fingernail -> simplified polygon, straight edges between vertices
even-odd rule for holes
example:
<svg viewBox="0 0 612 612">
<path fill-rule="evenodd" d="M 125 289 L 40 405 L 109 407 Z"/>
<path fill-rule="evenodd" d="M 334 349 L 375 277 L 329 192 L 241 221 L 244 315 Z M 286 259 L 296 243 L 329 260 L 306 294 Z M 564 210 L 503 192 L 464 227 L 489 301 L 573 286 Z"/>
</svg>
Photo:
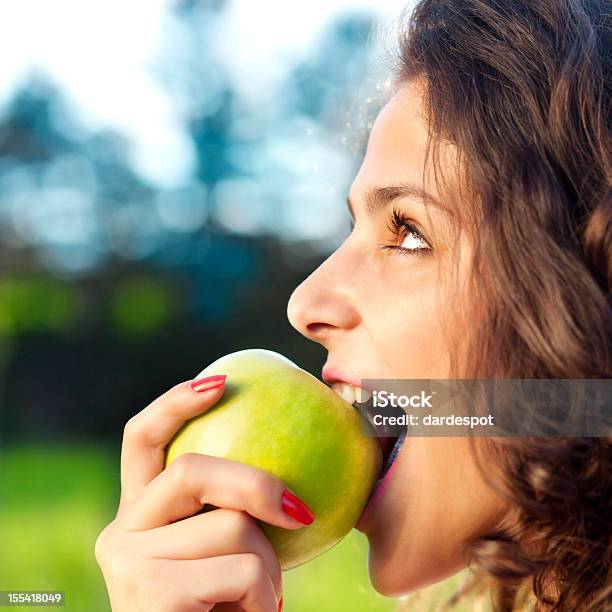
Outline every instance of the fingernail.
<svg viewBox="0 0 612 612">
<path fill-rule="evenodd" d="M 314 515 L 311 511 L 300 499 L 287 489 L 284 489 L 281 499 L 281 505 L 283 512 L 302 525 L 310 525 L 314 520 Z"/>
<path fill-rule="evenodd" d="M 203 392 L 211 390 L 220 387 L 224 384 L 226 379 L 226 375 L 215 375 L 192 381 L 191 386 L 192 389 L 197 392 Z"/>
<path fill-rule="evenodd" d="M 283 606 L 283 598 L 281 597 L 278 604 L 278 612 L 282 612 Z"/>
</svg>

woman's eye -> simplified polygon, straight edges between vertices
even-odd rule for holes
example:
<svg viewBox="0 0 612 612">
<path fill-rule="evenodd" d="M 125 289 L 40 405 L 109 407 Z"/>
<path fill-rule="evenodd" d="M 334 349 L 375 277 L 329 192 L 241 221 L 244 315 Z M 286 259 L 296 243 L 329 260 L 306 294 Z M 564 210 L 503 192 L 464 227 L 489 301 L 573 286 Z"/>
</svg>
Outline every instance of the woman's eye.
<svg viewBox="0 0 612 612">
<path fill-rule="evenodd" d="M 399 247 L 403 249 L 412 251 L 417 250 L 431 250 L 428 244 L 421 235 L 416 232 L 409 229 L 401 244 Z"/>
<path fill-rule="evenodd" d="M 418 229 L 401 211 L 394 209 L 389 220 L 388 228 L 395 237 L 394 244 L 382 245 L 384 249 L 396 251 L 406 255 L 427 255 L 431 253 L 433 249 L 427 240 Z"/>
</svg>

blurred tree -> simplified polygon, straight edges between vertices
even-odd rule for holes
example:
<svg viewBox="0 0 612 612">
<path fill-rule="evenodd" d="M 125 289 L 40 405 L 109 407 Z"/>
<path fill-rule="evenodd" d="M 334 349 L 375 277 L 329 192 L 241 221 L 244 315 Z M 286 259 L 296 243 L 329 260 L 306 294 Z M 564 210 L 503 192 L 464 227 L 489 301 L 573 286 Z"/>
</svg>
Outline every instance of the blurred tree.
<svg viewBox="0 0 612 612">
<path fill-rule="evenodd" d="M 193 176 L 180 185 L 163 187 L 143 177 L 133 160 L 133 144 L 123 132 L 93 128 L 84 123 L 61 91 L 44 74 L 32 74 L 13 95 L 0 116 L 0 273 L 0 339 L 2 363 L 0 386 L 0 431 L 10 439 L 86 436 L 119 439 L 124 421 L 177 381 L 190 378 L 218 356 L 241 348 L 260 347 L 281 351 L 317 375 L 323 362 L 323 349 L 303 339 L 286 321 L 286 303 L 294 287 L 323 259 L 335 236 L 321 226 L 341 219 L 331 208 L 344 209 L 342 185 L 358 162 L 330 136 L 342 130 L 341 111 L 364 71 L 369 16 L 346 16 L 324 30 L 308 56 L 290 69 L 276 91 L 264 92 L 271 103 L 253 106 L 235 87 L 220 61 L 215 30 L 227 7 L 224 1 L 178 2 L 163 51 L 153 71 L 167 91 L 195 154 Z M 316 247 L 319 232 L 327 241 Z"/>
</svg>

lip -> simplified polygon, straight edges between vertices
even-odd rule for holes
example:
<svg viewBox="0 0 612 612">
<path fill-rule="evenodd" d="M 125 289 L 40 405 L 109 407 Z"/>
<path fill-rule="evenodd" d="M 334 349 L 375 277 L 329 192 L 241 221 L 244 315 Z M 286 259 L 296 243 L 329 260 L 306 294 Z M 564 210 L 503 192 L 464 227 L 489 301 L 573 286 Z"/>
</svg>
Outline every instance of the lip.
<svg viewBox="0 0 612 612">
<path fill-rule="evenodd" d="M 386 490 L 388 488 L 398 461 L 394 461 L 382 478 L 378 480 L 372 491 L 360 516 L 355 526 L 358 531 L 365 532 L 367 529 L 367 522 L 369 517 L 374 511 L 376 506 Z"/>
<path fill-rule="evenodd" d="M 399 455 L 406 440 L 406 431 L 400 437 L 394 440 L 393 449 L 389 456 L 387 457 L 386 464 L 383 469 L 383 475 L 377 481 L 355 526 L 359 531 L 365 531 L 368 517 L 373 511 L 381 497 L 383 496 L 386 489 L 388 488 L 394 473 Z"/>
<path fill-rule="evenodd" d="M 321 375 L 323 380 L 329 385 L 333 384 L 335 382 L 343 382 L 348 383 L 356 387 L 358 387 L 372 391 L 375 390 L 363 384 L 361 379 L 358 377 L 345 374 L 330 364 L 326 363 L 322 369 Z"/>
</svg>

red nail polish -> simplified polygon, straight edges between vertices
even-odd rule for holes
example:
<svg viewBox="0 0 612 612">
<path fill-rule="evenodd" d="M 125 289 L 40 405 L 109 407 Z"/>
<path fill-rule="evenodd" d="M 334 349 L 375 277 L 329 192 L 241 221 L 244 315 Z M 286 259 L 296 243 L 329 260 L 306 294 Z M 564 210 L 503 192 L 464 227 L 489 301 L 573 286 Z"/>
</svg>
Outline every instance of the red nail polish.
<svg viewBox="0 0 612 612">
<path fill-rule="evenodd" d="M 278 612 L 282 612 L 283 606 L 283 598 L 281 597 L 278 604 Z"/>
<path fill-rule="evenodd" d="M 303 525 L 310 525 L 314 520 L 314 515 L 308 507 L 297 497 L 286 488 L 283 492 L 281 499 L 281 507 L 286 514 L 298 522 Z"/>
<path fill-rule="evenodd" d="M 220 387 L 224 384 L 226 379 L 226 375 L 215 375 L 192 381 L 191 386 L 192 389 L 197 392 L 203 392 L 211 390 Z"/>
</svg>

